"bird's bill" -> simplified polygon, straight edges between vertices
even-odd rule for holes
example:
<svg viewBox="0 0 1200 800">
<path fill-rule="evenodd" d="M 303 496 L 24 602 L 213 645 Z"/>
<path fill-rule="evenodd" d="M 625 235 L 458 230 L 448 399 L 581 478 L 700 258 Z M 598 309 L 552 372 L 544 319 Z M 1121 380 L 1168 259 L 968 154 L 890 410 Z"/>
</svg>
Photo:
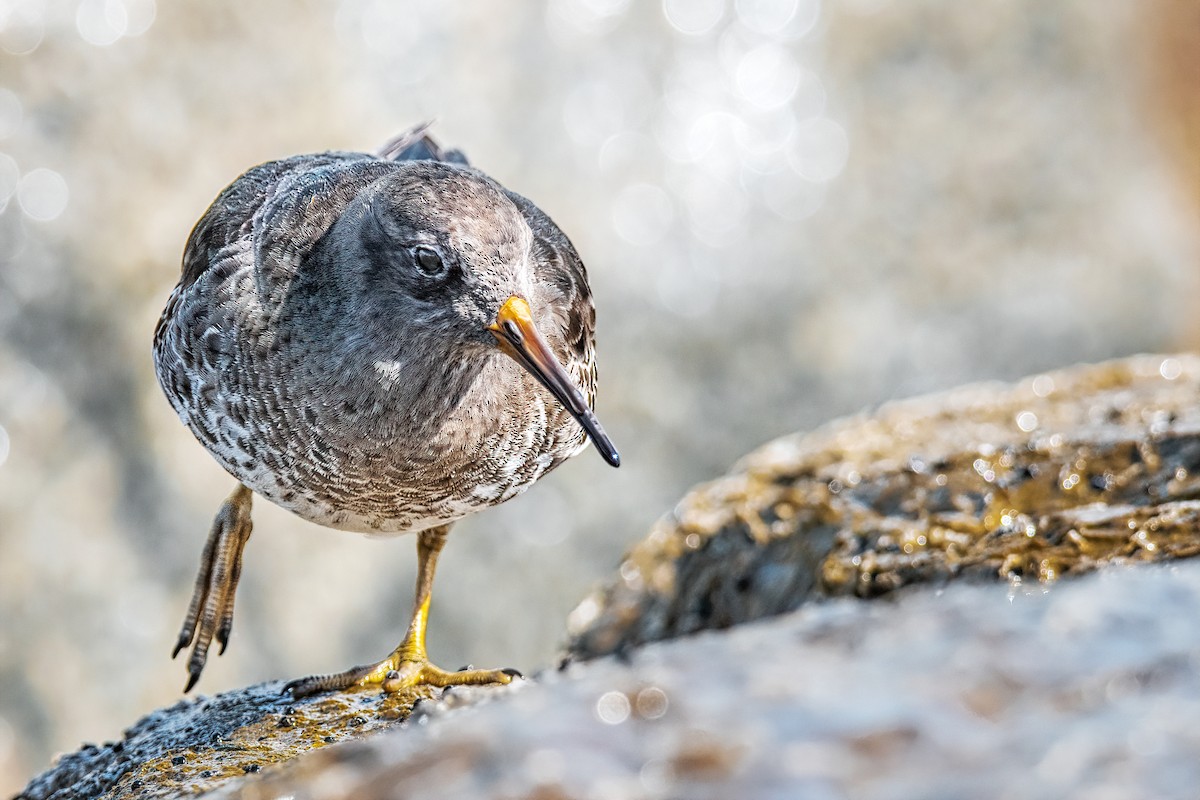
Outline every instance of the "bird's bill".
<svg viewBox="0 0 1200 800">
<path fill-rule="evenodd" d="M 539 380 L 581 425 L 607 463 L 616 468 L 620 463 L 619 453 L 603 429 L 580 390 L 554 355 L 548 344 L 535 327 L 527 300 L 513 294 L 502 306 L 497 314 L 495 323 L 487 328 L 498 340 L 499 348 Z"/>
</svg>

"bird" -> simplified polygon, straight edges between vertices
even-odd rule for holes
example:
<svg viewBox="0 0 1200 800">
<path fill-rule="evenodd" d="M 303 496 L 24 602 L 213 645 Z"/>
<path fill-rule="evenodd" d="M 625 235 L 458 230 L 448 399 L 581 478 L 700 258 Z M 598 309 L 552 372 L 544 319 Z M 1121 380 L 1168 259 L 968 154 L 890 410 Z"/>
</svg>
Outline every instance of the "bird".
<svg viewBox="0 0 1200 800">
<path fill-rule="evenodd" d="M 418 686 L 505 684 L 520 673 L 510 669 L 443 670 L 429 661 L 425 640 L 437 558 L 455 521 L 519 495 L 546 474 L 593 443 L 607 464 L 619 466 L 621 457 L 593 411 L 597 381 L 594 304 L 583 261 L 563 231 L 536 205 L 472 166 L 460 151 L 439 146 L 423 123 L 395 137 L 374 153 L 330 151 L 274 160 L 249 169 L 222 191 L 195 225 L 184 248 L 181 273 L 155 329 L 152 354 L 159 384 L 180 419 L 237 484 L 214 517 L 173 657 L 190 646 L 185 693 L 196 686 L 213 643 L 227 647 L 255 493 L 317 525 L 379 536 L 417 534 L 418 572 L 412 617 L 401 644 L 379 662 L 288 682 L 283 689 L 296 697 L 366 686 L 392 692 Z"/>
</svg>

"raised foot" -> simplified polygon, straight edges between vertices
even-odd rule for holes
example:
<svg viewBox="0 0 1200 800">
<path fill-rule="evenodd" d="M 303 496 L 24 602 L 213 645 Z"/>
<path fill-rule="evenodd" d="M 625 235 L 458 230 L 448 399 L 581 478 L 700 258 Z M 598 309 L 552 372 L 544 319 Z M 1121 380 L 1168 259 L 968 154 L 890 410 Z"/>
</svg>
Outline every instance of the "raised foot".
<svg viewBox="0 0 1200 800">
<path fill-rule="evenodd" d="M 215 517 L 203 554 L 191 601 L 173 651 L 172 658 L 185 648 L 192 646 L 188 667 L 189 678 L 184 690 L 186 694 L 195 685 L 205 665 L 211 643 L 215 640 L 223 653 L 228 642 L 232 626 L 235 594 L 242 568 L 242 552 L 252 532 L 251 511 L 251 491 L 240 484 L 223 504 Z"/>
<path fill-rule="evenodd" d="M 445 687 L 467 685 L 509 684 L 514 678 L 522 677 L 520 672 L 511 668 L 491 670 L 467 669 L 454 672 L 444 670 L 424 660 L 401 660 L 393 656 L 377 664 L 357 667 L 338 674 L 313 676 L 292 681 L 283 687 L 282 692 L 299 698 L 326 691 L 338 691 L 356 687 L 378 686 L 385 692 L 392 693 L 419 686 Z"/>
</svg>

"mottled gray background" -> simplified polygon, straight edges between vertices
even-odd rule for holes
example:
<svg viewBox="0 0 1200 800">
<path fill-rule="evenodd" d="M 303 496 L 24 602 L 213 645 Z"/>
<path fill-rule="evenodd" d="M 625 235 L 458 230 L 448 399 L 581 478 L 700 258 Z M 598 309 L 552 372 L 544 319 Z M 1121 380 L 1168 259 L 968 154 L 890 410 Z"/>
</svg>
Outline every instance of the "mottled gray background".
<svg viewBox="0 0 1200 800">
<path fill-rule="evenodd" d="M 1068 363 L 1190 344 L 1196 285 L 1195 213 L 1159 100 L 1162 21 L 1183 3 L 885 0 L 566 0 L 520 3 L 366 0 L 160 3 L 149 0 L 7 0 L 0 10 L 0 795 L 16 790 L 56 752 L 115 734 L 137 715 L 178 698 L 184 665 L 167 660 L 209 522 L 232 483 L 172 415 L 153 378 L 148 345 L 189 229 L 218 191 L 248 165 L 301 151 L 372 148 L 406 125 L 436 117 L 436 135 L 554 216 L 589 264 L 599 310 L 600 416 L 622 450 L 625 466 L 614 472 L 589 451 L 515 502 L 460 525 L 448 544 L 436 590 L 430 644 L 435 661 L 534 669 L 551 661 L 571 606 L 690 484 L 715 475 L 760 441 L 889 399 L 981 378 L 1012 377 Z M 386 655 L 402 634 L 415 575 L 412 539 L 377 541 L 325 531 L 258 502 L 230 652 L 211 661 L 199 688 L 206 693 L 269 678 L 333 670 Z"/>
</svg>

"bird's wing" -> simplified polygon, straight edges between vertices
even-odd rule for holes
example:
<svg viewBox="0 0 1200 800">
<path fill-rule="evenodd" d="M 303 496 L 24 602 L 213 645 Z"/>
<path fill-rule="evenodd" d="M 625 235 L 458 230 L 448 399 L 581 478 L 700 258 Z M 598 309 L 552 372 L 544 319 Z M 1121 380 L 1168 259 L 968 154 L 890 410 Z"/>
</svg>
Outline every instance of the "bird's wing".
<svg viewBox="0 0 1200 800">
<path fill-rule="evenodd" d="M 427 133 L 432 125 L 432 121 L 419 124 L 391 139 L 378 150 L 376 155 L 380 158 L 390 161 L 423 160 L 432 160 L 469 166 L 469 162 L 460 150 L 443 148 Z"/>
<path fill-rule="evenodd" d="M 396 166 L 367 154 L 333 152 L 292 157 L 254 167 L 224 190 L 193 229 L 185 249 L 180 287 L 185 289 L 210 270 L 253 265 L 261 299 L 269 304 L 284 290 L 307 255 L 362 189 Z"/>
<path fill-rule="evenodd" d="M 363 154 L 327 153 L 317 155 L 301 156 L 264 163 L 249 170 L 224 189 L 213 202 L 191 231 L 185 249 L 182 264 L 181 287 L 187 288 L 246 240 L 252 231 L 256 218 L 266 204 L 278 197 L 280 184 L 297 174 L 339 162 L 366 158 Z"/>
</svg>

